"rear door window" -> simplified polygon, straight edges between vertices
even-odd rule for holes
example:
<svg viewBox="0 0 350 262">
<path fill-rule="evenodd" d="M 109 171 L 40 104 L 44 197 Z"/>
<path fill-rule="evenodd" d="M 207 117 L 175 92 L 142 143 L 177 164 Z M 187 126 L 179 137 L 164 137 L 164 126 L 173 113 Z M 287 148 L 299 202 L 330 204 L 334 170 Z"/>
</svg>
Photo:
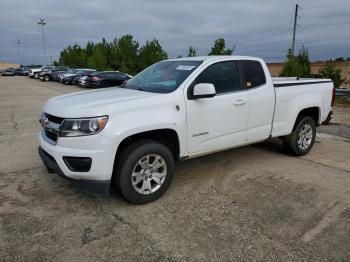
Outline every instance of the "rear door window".
<svg viewBox="0 0 350 262">
<path fill-rule="evenodd" d="M 255 88 L 263 85 L 266 84 L 266 79 L 264 71 L 260 62 L 259 61 L 245 60 L 241 60 L 237 61 L 243 88 L 248 89 Z"/>
<path fill-rule="evenodd" d="M 191 87 L 193 88 L 195 84 L 204 83 L 210 83 L 214 85 L 217 94 L 222 94 L 229 93 L 241 90 L 239 82 L 238 72 L 237 70 L 236 63 L 232 61 L 228 61 L 226 62 L 222 62 L 211 65 L 207 68 L 198 76 L 194 82 Z"/>
</svg>

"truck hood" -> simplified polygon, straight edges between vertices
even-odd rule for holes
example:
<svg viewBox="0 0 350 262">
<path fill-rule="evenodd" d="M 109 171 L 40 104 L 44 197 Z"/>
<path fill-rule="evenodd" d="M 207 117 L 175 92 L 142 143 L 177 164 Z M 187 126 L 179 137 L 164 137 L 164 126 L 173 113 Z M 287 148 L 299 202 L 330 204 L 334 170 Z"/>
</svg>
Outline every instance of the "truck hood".
<svg viewBox="0 0 350 262">
<path fill-rule="evenodd" d="M 44 107 L 44 112 L 56 116 L 66 118 L 91 117 L 101 115 L 107 115 L 118 107 L 122 107 L 126 102 L 130 107 L 130 103 L 135 103 L 136 107 L 140 100 L 146 99 L 155 96 L 159 95 L 159 94 L 115 87 L 110 88 L 95 90 L 79 92 L 58 96 L 52 98 L 48 100 Z"/>
<path fill-rule="evenodd" d="M 42 68 L 34 68 L 29 70 L 31 70 L 31 72 L 38 72 L 42 71 Z"/>
</svg>

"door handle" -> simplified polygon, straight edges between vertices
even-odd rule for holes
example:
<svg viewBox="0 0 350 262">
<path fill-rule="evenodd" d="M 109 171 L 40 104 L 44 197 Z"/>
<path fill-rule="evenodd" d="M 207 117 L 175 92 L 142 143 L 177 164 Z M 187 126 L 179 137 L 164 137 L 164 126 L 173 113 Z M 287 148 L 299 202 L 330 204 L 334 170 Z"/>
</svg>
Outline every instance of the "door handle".
<svg viewBox="0 0 350 262">
<path fill-rule="evenodd" d="M 234 105 L 242 105 L 246 104 L 247 101 L 243 99 L 236 99 L 233 104 Z"/>
</svg>

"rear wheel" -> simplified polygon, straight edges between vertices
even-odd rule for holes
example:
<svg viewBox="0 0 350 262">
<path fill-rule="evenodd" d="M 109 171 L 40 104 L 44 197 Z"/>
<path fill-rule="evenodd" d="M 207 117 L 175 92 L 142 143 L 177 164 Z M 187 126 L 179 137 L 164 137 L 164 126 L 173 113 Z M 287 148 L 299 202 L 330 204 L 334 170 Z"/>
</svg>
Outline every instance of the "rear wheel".
<svg viewBox="0 0 350 262">
<path fill-rule="evenodd" d="M 312 148 L 315 141 L 316 133 L 316 125 L 313 119 L 310 117 L 303 116 L 305 117 L 300 117 L 298 121 L 296 126 L 291 134 L 287 138 L 283 143 L 284 148 L 286 152 L 293 155 L 300 156 L 307 154 Z"/>
<path fill-rule="evenodd" d="M 117 164 L 117 173 L 114 178 L 114 181 L 123 198 L 132 203 L 137 204 L 144 204 L 155 200 L 162 196 L 169 186 L 173 178 L 175 165 L 173 156 L 169 149 L 165 145 L 153 140 L 140 140 L 130 145 L 122 152 Z"/>
<path fill-rule="evenodd" d="M 102 88 L 106 88 L 110 86 L 108 82 L 104 81 L 102 83 L 101 81 L 100 87 Z"/>
</svg>

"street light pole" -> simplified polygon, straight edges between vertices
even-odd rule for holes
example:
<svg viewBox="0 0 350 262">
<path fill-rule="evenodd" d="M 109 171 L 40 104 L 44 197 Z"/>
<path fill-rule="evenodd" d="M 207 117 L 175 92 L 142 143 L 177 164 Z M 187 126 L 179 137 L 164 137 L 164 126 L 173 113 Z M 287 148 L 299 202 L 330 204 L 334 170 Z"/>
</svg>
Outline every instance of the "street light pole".
<svg viewBox="0 0 350 262">
<path fill-rule="evenodd" d="M 44 55 L 45 63 L 45 67 L 47 64 L 46 51 L 46 47 L 44 33 L 44 26 L 46 23 L 46 21 L 44 19 L 40 18 L 38 22 L 37 21 L 38 25 L 41 25 L 42 33 L 43 47 Z"/>
<path fill-rule="evenodd" d="M 16 41 L 17 45 L 17 56 L 19 65 L 21 68 L 21 64 L 20 51 L 20 44 L 23 42 L 20 40 L 18 40 Z"/>
</svg>

